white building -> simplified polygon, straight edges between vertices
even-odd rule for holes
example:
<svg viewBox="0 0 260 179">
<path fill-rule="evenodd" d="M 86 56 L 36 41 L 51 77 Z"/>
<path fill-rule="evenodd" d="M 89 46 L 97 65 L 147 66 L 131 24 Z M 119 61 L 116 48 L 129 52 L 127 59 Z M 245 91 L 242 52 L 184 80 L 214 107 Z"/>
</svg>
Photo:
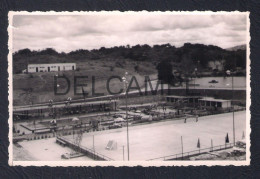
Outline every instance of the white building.
<svg viewBox="0 0 260 179">
<path fill-rule="evenodd" d="M 230 108 L 231 106 L 231 100 L 216 99 L 208 97 L 203 97 L 205 98 L 199 99 L 199 102 L 200 106 L 209 107 L 225 108 Z"/>
<path fill-rule="evenodd" d="M 192 96 L 176 96 L 172 95 L 170 96 L 166 96 L 167 102 L 176 103 L 186 103 L 190 104 L 192 103 L 196 105 L 198 105 L 202 107 L 214 107 L 226 109 L 231 107 L 231 100 L 217 99 L 216 99 L 212 97 L 208 97 Z"/>
<path fill-rule="evenodd" d="M 76 70 L 76 63 L 55 63 L 51 64 L 29 64 L 27 69 L 28 73 L 42 72 L 46 72 L 61 71 L 65 71 Z"/>
<path fill-rule="evenodd" d="M 208 67 L 210 67 L 213 71 L 215 69 L 219 71 L 223 71 L 224 69 L 224 60 L 216 60 L 214 61 L 209 61 L 208 63 Z"/>
</svg>

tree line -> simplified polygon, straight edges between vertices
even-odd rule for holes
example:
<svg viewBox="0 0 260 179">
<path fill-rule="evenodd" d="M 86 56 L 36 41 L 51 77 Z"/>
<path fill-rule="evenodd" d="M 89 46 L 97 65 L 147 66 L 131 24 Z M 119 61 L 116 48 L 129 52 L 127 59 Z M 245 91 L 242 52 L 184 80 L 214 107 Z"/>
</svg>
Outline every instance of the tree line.
<svg viewBox="0 0 260 179">
<path fill-rule="evenodd" d="M 183 46 L 178 48 L 170 44 L 155 45 L 151 46 L 147 45 L 148 44 L 131 46 L 130 45 L 122 46 L 117 46 L 109 48 L 103 47 L 98 49 L 88 50 L 84 49 L 80 49 L 66 53 L 64 52 L 57 52 L 54 48 L 49 48 L 42 50 L 37 51 L 28 49 L 23 49 L 18 51 L 13 54 L 14 68 L 14 73 L 21 73 L 23 69 L 27 69 L 27 64 L 34 63 L 55 63 L 78 62 L 83 62 L 88 60 L 111 59 L 122 59 L 136 61 L 147 61 L 157 65 L 161 62 L 166 62 L 170 63 L 173 67 L 177 68 L 182 71 L 186 72 L 190 72 L 196 68 L 204 69 L 208 68 L 208 62 L 211 61 L 224 60 L 224 69 L 234 69 L 237 67 L 244 69 L 246 68 L 246 50 L 229 51 L 216 46 L 210 45 L 197 44 L 185 43 Z"/>
</svg>

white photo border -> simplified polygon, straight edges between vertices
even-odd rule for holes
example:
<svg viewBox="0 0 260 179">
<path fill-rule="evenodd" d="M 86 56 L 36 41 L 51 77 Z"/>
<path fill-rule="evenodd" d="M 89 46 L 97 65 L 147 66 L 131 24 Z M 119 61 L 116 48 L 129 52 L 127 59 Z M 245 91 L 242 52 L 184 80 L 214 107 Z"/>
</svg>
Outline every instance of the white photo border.
<svg viewBox="0 0 260 179">
<path fill-rule="evenodd" d="M 245 166 L 250 165 L 250 158 L 251 154 L 250 149 L 251 145 L 250 138 L 251 129 L 250 124 L 251 116 L 250 112 L 251 100 L 250 73 L 251 73 L 250 62 L 249 55 L 250 57 L 250 49 L 249 45 L 250 39 L 250 22 L 249 17 L 250 13 L 248 12 L 230 11 L 232 12 L 222 11 L 215 12 L 211 11 L 164 11 L 166 12 L 158 11 L 149 12 L 147 11 L 129 11 L 125 12 L 115 11 L 88 11 L 58 12 L 51 11 L 43 12 L 37 11 L 33 12 L 21 11 L 10 11 L 8 14 L 9 25 L 8 26 L 8 33 L 9 37 L 8 42 L 8 47 L 9 51 L 8 58 L 8 75 L 9 73 L 8 82 L 9 118 L 8 120 L 9 128 L 9 145 L 8 150 L 9 154 L 9 158 L 8 162 L 10 166 L 65 166 L 108 166 L 113 166 L 117 167 L 124 166 L 141 166 L 146 167 L 153 166 L 157 167 L 164 166 L 224 166 L 232 165 L 237 166 Z M 138 13 L 145 14 L 149 13 L 160 14 L 185 15 L 219 15 L 223 14 L 228 15 L 239 15 L 243 14 L 247 16 L 247 38 L 246 51 L 247 55 L 246 76 L 246 137 L 246 160 L 242 161 L 226 161 L 228 160 L 220 161 L 199 160 L 197 161 L 131 161 L 13 161 L 13 131 L 11 130 L 13 125 L 13 65 L 12 52 L 13 46 L 12 42 L 13 36 L 13 16 L 16 15 L 87 15 L 106 14 L 108 13 L 119 14 L 123 13 L 128 14 L 134 14 Z"/>
</svg>

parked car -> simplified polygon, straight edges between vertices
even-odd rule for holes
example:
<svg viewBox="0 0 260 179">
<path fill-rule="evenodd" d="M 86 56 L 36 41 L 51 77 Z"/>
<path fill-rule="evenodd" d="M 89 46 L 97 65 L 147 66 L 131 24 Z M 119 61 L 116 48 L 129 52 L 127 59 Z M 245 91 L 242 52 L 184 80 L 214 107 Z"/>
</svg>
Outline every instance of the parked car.
<svg viewBox="0 0 260 179">
<path fill-rule="evenodd" d="M 111 129 L 122 128 L 122 125 L 120 124 L 113 124 L 115 125 L 111 125 L 107 128 Z"/>
</svg>

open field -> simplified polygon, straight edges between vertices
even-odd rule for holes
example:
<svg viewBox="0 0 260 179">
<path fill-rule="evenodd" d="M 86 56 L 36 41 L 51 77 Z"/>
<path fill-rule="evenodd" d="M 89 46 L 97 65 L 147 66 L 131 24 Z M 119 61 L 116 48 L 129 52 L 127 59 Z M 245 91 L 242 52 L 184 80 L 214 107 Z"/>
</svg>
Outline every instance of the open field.
<svg viewBox="0 0 260 179">
<path fill-rule="evenodd" d="M 186 124 L 181 120 L 169 120 L 167 121 L 141 125 L 137 126 L 132 126 L 129 128 L 130 144 L 130 160 L 145 160 L 174 154 L 181 153 L 181 135 L 183 138 L 184 152 L 195 150 L 197 150 L 197 142 L 199 137 L 200 139 L 201 148 L 211 147 L 211 138 L 213 141 L 213 146 L 225 144 L 225 137 L 228 132 L 230 142 L 233 142 L 232 127 L 232 113 L 226 113 L 212 116 L 199 117 L 199 122 L 195 123 L 195 119 L 188 119 Z M 93 134 L 94 136 L 94 145 L 96 151 L 115 160 L 123 160 L 123 146 L 125 146 L 125 160 L 127 159 L 126 128 L 120 128 L 104 131 L 100 131 L 83 134 L 81 145 L 89 148 L 93 148 Z M 38 160 L 61 160 L 60 157 L 63 153 L 70 152 L 70 148 L 62 147 L 55 143 L 55 138 L 50 139 L 45 139 L 41 140 L 18 142 L 30 155 Z M 246 132 L 246 111 L 235 112 L 236 140 L 241 140 L 243 131 Z M 117 142 L 117 150 L 112 150 L 110 151 L 105 149 L 109 140 L 113 140 Z M 91 160 L 86 157 L 79 157 L 72 160 Z M 72 136 L 68 136 L 67 137 L 72 138 Z"/>
</svg>

